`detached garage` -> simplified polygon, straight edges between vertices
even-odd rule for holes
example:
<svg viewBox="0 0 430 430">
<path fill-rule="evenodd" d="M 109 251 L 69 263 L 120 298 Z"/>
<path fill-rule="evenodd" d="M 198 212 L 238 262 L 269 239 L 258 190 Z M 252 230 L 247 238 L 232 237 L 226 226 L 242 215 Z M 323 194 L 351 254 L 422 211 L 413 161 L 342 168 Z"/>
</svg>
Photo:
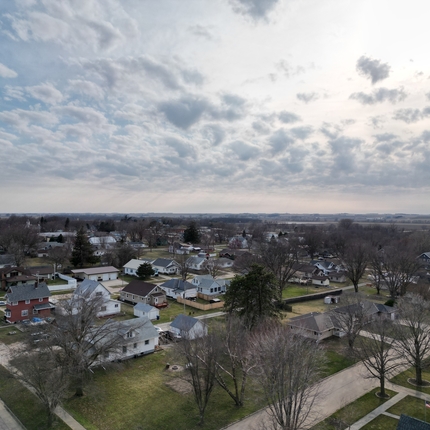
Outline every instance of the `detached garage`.
<svg viewBox="0 0 430 430">
<path fill-rule="evenodd" d="M 150 319 L 151 320 L 158 320 L 159 318 L 159 309 L 156 308 L 150 305 L 142 303 L 139 303 L 134 306 L 134 315 L 137 317 L 146 317 Z"/>
<path fill-rule="evenodd" d="M 100 282 L 114 280 L 118 279 L 119 270 L 112 266 L 103 266 L 101 267 L 95 267 L 83 269 L 75 269 L 71 271 L 74 275 L 81 278 L 88 279 Z"/>
</svg>

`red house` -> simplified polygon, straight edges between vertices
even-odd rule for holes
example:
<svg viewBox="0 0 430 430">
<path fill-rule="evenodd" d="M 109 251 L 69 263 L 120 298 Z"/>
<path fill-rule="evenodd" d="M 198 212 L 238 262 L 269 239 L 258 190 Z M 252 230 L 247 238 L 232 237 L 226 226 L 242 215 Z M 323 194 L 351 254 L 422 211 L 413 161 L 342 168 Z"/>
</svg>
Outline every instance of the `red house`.
<svg viewBox="0 0 430 430">
<path fill-rule="evenodd" d="M 30 319 L 34 317 L 43 318 L 50 316 L 53 305 L 49 303 L 50 291 L 45 283 L 34 284 L 36 285 L 30 285 L 10 286 L 5 296 L 6 300 L 5 319 L 7 322 L 14 323 L 16 322 Z"/>
</svg>

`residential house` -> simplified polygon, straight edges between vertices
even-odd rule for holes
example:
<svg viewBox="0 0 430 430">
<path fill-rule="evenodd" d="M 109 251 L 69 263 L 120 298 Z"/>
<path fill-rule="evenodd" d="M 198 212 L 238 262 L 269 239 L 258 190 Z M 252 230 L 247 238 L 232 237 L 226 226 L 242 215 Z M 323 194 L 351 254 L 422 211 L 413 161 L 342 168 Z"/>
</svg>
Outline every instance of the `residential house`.
<svg viewBox="0 0 430 430">
<path fill-rule="evenodd" d="M 138 268 L 142 265 L 142 264 L 147 263 L 152 265 L 153 260 L 147 259 L 132 259 L 123 266 L 124 274 L 132 276 L 138 276 L 137 273 Z M 152 266 L 154 271 L 154 276 L 158 276 L 158 270 L 156 269 Z"/>
<path fill-rule="evenodd" d="M 7 267 L 11 267 L 16 266 L 16 264 L 15 257 L 11 254 L 2 254 L 4 255 L 0 255 L 0 269 Z"/>
<path fill-rule="evenodd" d="M 312 285 L 313 285 L 317 287 L 324 286 L 329 286 L 330 284 L 330 280 L 328 276 L 324 276 L 324 275 L 321 276 L 317 275 L 313 275 L 311 279 L 312 279 Z"/>
<path fill-rule="evenodd" d="M 120 361 L 148 354 L 154 352 L 157 345 L 159 337 L 158 332 L 148 318 L 138 318 L 122 321 L 114 321 L 110 322 L 111 326 L 111 336 L 119 336 L 120 341 L 117 349 L 105 354 L 100 358 L 100 362 L 113 361 Z M 105 339 L 98 339 L 97 342 L 112 342 L 108 335 Z"/>
<path fill-rule="evenodd" d="M 340 329 L 336 327 L 333 318 L 327 313 L 314 312 L 291 318 L 288 323 L 292 331 L 302 334 L 304 336 L 317 341 L 328 338 L 332 336 L 337 336 L 341 337 L 342 333 Z"/>
<path fill-rule="evenodd" d="M 169 245 L 169 253 L 173 253 L 179 255 L 188 254 L 194 250 L 194 249 L 193 245 L 185 244 L 177 242 L 172 243 L 174 244 Z"/>
<path fill-rule="evenodd" d="M 78 269 L 70 270 L 74 275 L 80 278 L 88 279 L 101 282 L 112 280 L 116 280 L 118 277 L 119 270 L 112 266 L 100 266 L 102 267 L 97 267 Z"/>
<path fill-rule="evenodd" d="M 205 257 L 189 257 L 186 261 L 186 266 L 191 269 L 193 270 L 200 271 L 204 269 L 204 267 L 205 263 L 209 260 Z"/>
<path fill-rule="evenodd" d="M 5 320 L 10 323 L 16 323 L 16 322 L 30 319 L 34 317 L 42 318 L 49 317 L 54 306 L 49 302 L 50 292 L 45 282 L 37 284 L 31 284 L 16 286 L 9 286 L 5 297 L 6 301 Z"/>
<path fill-rule="evenodd" d="M 188 316 L 181 314 L 174 319 L 170 325 L 170 332 L 174 334 L 175 337 L 184 337 L 193 340 L 193 339 L 207 335 L 207 326 L 203 322 L 198 319 Z"/>
<path fill-rule="evenodd" d="M 219 252 L 219 256 L 222 257 L 228 258 L 233 260 L 238 257 L 248 254 L 250 255 L 252 254 L 248 251 L 246 250 L 227 248 L 225 248 Z"/>
<path fill-rule="evenodd" d="M 174 275 L 178 273 L 179 273 L 181 267 L 179 263 L 172 259 L 170 259 L 158 258 L 152 262 L 153 269 L 157 269 L 158 273 L 163 274 Z"/>
<path fill-rule="evenodd" d="M 418 259 L 419 259 L 425 263 L 430 263 L 430 252 L 426 252 L 422 253 L 419 257 L 418 255 Z"/>
<path fill-rule="evenodd" d="M 198 275 L 192 280 L 192 284 L 196 287 L 198 292 L 208 295 L 217 295 L 225 293 L 227 288 L 230 284 L 230 280 L 215 279 L 210 275 Z"/>
<path fill-rule="evenodd" d="M 133 310 L 136 317 L 145 317 L 150 319 L 151 320 L 158 320 L 159 318 L 159 309 L 150 305 L 142 303 L 139 303 L 134 306 Z"/>
<path fill-rule="evenodd" d="M 21 267 L 7 267 L 0 269 L 1 289 L 6 290 L 11 286 L 31 285 L 34 286 L 37 282 L 37 277 L 31 275 L 29 271 Z"/>
<path fill-rule="evenodd" d="M 235 249 L 244 249 L 248 248 L 248 243 L 246 238 L 241 235 L 236 235 L 229 240 L 229 247 Z"/>
<path fill-rule="evenodd" d="M 346 272 L 344 271 L 333 271 L 335 272 L 330 272 L 328 276 L 331 282 L 340 283 L 346 282 L 348 278 L 347 279 Z"/>
<path fill-rule="evenodd" d="M 92 280 L 86 279 L 81 283 L 80 283 L 73 293 L 73 298 L 74 302 L 79 303 L 79 298 L 84 298 L 82 299 L 89 300 L 96 299 L 100 300 L 100 309 L 97 313 L 97 317 L 104 317 L 108 316 L 115 315 L 121 312 L 121 308 L 120 303 L 116 300 L 112 300 L 110 294 L 109 290 L 100 283 L 100 282 Z M 77 308 L 75 313 L 74 314 L 79 313 Z"/>
<path fill-rule="evenodd" d="M 401 414 L 397 424 L 396 430 L 430 430 L 430 423 L 426 422 L 410 416 L 403 414 Z M 428 407 L 426 400 L 425 402 L 425 407 Z"/>
<path fill-rule="evenodd" d="M 36 276 L 37 277 L 39 281 L 43 281 L 47 279 L 50 280 L 54 279 L 55 274 L 53 266 L 49 265 L 44 265 L 46 266 L 35 266 L 29 267 L 28 271 L 29 271 L 32 276 Z"/>
<path fill-rule="evenodd" d="M 120 293 L 120 300 L 134 304 L 141 303 L 148 304 L 159 308 L 167 306 L 166 294 L 161 287 L 151 283 L 138 280 L 134 280 L 124 287 Z"/>
<path fill-rule="evenodd" d="M 160 286 L 166 294 L 167 297 L 175 299 L 178 297 L 190 299 L 197 297 L 197 291 L 196 286 L 189 282 L 174 278 L 167 281 L 160 285 Z"/>
<path fill-rule="evenodd" d="M 231 259 L 222 257 L 214 261 L 219 268 L 221 268 L 226 269 L 224 268 L 229 268 L 233 267 L 234 262 Z"/>
<path fill-rule="evenodd" d="M 115 242 L 117 242 L 115 238 L 109 235 L 105 235 L 107 236 L 97 236 L 91 237 L 88 239 L 91 245 L 98 248 L 102 247 L 106 248 L 111 247 L 117 243 Z"/>
</svg>

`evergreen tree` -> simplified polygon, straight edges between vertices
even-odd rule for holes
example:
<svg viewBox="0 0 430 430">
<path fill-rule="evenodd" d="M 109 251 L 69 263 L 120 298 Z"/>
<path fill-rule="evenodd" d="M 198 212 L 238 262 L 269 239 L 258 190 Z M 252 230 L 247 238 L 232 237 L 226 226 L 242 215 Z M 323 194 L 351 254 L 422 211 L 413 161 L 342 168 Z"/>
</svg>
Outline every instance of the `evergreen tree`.
<svg viewBox="0 0 430 430">
<path fill-rule="evenodd" d="M 67 216 L 65 223 L 65 231 L 68 231 L 69 226 L 70 222 L 69 218 Z"/>
<path fill-rule="evenodd" d="M 224 297 L 225 301 L 224 308 L 231 314 L 237 314 L 249 328 L 255 327 L 258 323 L 268 318 L 275 318 L 279 316 L 279 312 L 277 308 L 277 300 L 278 296 L 276 280 L 272 273 L 267 272 L 261 265 L 253 264 L 248 274 L 244 276 L 236 276 L 232 281 Z"/>
<path fill-rule="evenodd" d="M 80 267 L 81 269 L 85 265 L 91 265 L 95 264 L 98 260 L 94 255 L 92 247 L 87 237 L 83 228 L 81 227 L 78 231 L 75 239 L 74 248 L 72 253 L 71 262 L 74 267 Z"/>
<path fill-rule="evenodd" d="M 137 276 L 142 280 L 146 280 L 147 279 L 154 275 L 154 271 L 150 263 L 142 263 L 138 268 L 136 272 Z"/>
<path fill-rule="evenodd" d="M 191 222 L 189 226 L 184 232 L 184 240 L 185 242 L 195 244 L 200 242 L 200 235 L 195 222 Z"/>
</svg>

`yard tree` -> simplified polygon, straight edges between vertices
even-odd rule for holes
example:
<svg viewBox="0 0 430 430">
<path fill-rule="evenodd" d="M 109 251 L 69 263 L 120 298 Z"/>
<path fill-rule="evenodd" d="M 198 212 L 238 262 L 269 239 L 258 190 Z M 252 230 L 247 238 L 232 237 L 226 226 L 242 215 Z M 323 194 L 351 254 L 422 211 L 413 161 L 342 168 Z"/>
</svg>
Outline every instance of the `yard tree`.
<svg viewBox="0 0 430 430">
<path fill-rule="evenodd" d="M 278 291 L 275 278 L 272 273 L 266 271 L 264 267 L 259 265 L 252 265 L 249 273 L 244 276 L 236 276 L 231 282 L 224 297 L 225 301 L 224 307 L 229 314 L 235 314 L 239 316 L 250 329 L 259 323 L 267 319 L 279 317 L 279 311 L 277 305 Z"/>
<path fill-rule="evenodd" d="M 255 365 L 255 363 L 250 352 L 249 343 L 251 334 L 241 320 L 233 315 L 227 318 L 224 324 L 219 324 L 212 328 L 215 339 L 215 345 L 220 349 L 216 355 L 217 359 L 215 370 L 215 378 L 221 388 L 225 390 L 232 399 L 236 406 L 242 407 L 244 402 L 245 389 L 251 372 Z"/>
<path fill-rule="evenodd" d="M 95 264 L 98 260 L 94 254 L 93 249 L 87 237 L 83 228 L 81 227 L 77 232 L 72 253 L 71 262 L 73 266 L 81 268 L 87 265 L 91 265 Z"/>
<path fill-rule="evenodd" d="M 215 279 L 220 275 L 221 271 L 221 267 L 217 259 L 207 259 L 205 263 L 202 264 L 204 268 L 208 273 L 211 276 Z"/>
<path fill-rule="evenodd" d="M 278 300 L 282 300 L 282 294 L 288 282 L 299 268 L 298 255 L 298 247 L 292 243 L 280 239 L 277 241 L 271 241 L 267 243 L 261 243 L 259 247 L 259 252 L 262 263 L 267 270 L 273 274 L 276 279 L 278 288 Z"/>
<path fill-rule="evenodd" d="M 103 360 L 105 354 L 118 351 L 122 340 L 121 327 L 109 320 L 98 321 L 97 314 L 103 305 L 103 298 L 86 292 L 78 296 L 74 294 L 71 299 L 65 299 L 60 301 L 57 307 L 56 318 L 56 324 L 51 326 L 50 338 L 57 349 L 62 352 L 57 357 L 58 364 L 66 370 L 70 380 L 76 396 L 81 397 L 84 393 L 84 388 L 90 377 L 91 367 Z"/>
<path fill-rule="evenodd" d="M 63 265 L 63 263 L 67 260 L 70 255 L 69 249 L 66 245 L 62 247 L 55 247 L 49 250 L 48 252 L 48 256 L 50 260 L 54 265 L 54 269 L 55 273 L 57 271 L 59 266 Z"/>
<path fill-rule="evenodd" d="M 331 315 L 335 323 L 335 325 L 345 333 L 351 352 L 353 349 L 355 340 L 359 335 L 364 326 L 368 320 L 369 311 L 372 304 L 371 302 L 365 300 L 364 296 L 360 293 L 344 293 L 341 297 L 343 306 L 332 310 Z"/>
<path fill-rule="evenodd" d="M 396 344 L 399 351 L 405 358 L 410 365 L 414 367 L 415 373 L 415 382 L 418 386 L 423 385 L 422 373 L 425 363 L 425 359 L 430 351 L 430 333 L 429 329 L 430 321 L 430 303 L 417 294 L 409 294 L 398 301 L 399 316 L 396 334 L 397 341 Z"/>
<path fill-rule="evenodd" d="M 319 384 L 322 369 L 325 363 L 323 350 L 314 342 L 302 336 L 294 334 L 285 325 L 277 324 L 263 324 L 254 334 L 251 347 L 256 365 L 253 372 L 262 390 L 270 411 L 271 429 L 297 430 L 311 427 L 316 418 L 313 411 L 316 404 L 321 395 Z"/>
<path fill-rule="evenodd" d="M 59 352 L 52 348 L 45 345 L 38 345 L 38 348 L 28 351 L 21 351 L 12 359 L 10 363 L 13 368 L 13 373 L 15 377 L 23 382 L 31 388 L 46 409 L 48 416 L 47 428 L 51 428 L 53 423 L 56 408 L 66 396 L 68 388 L 69 379 L 65 368 L 59 364 L 58 357 Z"/>
<path fill-rule="evenodd" d="M 149 263 L 144 263 L 140 265 L 136 271 L 136 275 L 140 278 L 138 279 L 144 280 L 148 279 L 152 276 L 153 276 L 155 272 L 154 271 L 151 264 Z"/>
<path fill-rule="evenodd" d="M 312 260 L 320 249 L 322 245 L 324 237 L 324 232 L 320 227 L 316 226 L 311 226 L 306 229 L 305 234 L 304 242 L 309 255 Z"/>
<path fill-rule="evenodd" d="M 199 232 L 197 228 L 196 222 L 192 221 L 189 225 L 184 231 L 184 240 L 185 242 L 195 244 L 200 242 L 200 236 Z"/>
<path fill-rule="evenodd" d="M 367 378 L 375 378 L 379 380 L 380 388 L 378 395 L 383 398 L 388 397 L 385 388 L 385 378 L 394 370 L 402 364 L 401 359 L 402 355 L 394 347 L 396 341 L 393 335 L 394 330 L 393 323 L 389 320 L 378 318 L 369 325 L 366 337 L 360 335 L 357 339 L 354 351 L 356 356 L 364 365 L 368 372 Z"/>
<path fill-rule="evenodd" d="M 358 285 L 366 270 L 368 264 L 369 258 L 369 253 L 368 248 L 365 243 L 361 242 L 362 241 L 353 240 L 346 248 L 341 258 L 342 263 L 344 266 L 346 271 L 346 275 L 353 284 L 355 293 L 359 292 L 358 291 Z"/>
<path fill-rule="evenodd" d="M 193 339 L 189 338 L 185 332 L 180 342 L 177 342 L 174 347 L 174 351 L 184 365 L 184 372 L 183 377 L 192 385 L 193 396 L 199 411 L 199 426 L 204 423 L 205 412 L 216 382 L 215 376 L 215 372 L 217 360 L 217 348 L 214 337 L 210 334 Z"/>
</svg>

